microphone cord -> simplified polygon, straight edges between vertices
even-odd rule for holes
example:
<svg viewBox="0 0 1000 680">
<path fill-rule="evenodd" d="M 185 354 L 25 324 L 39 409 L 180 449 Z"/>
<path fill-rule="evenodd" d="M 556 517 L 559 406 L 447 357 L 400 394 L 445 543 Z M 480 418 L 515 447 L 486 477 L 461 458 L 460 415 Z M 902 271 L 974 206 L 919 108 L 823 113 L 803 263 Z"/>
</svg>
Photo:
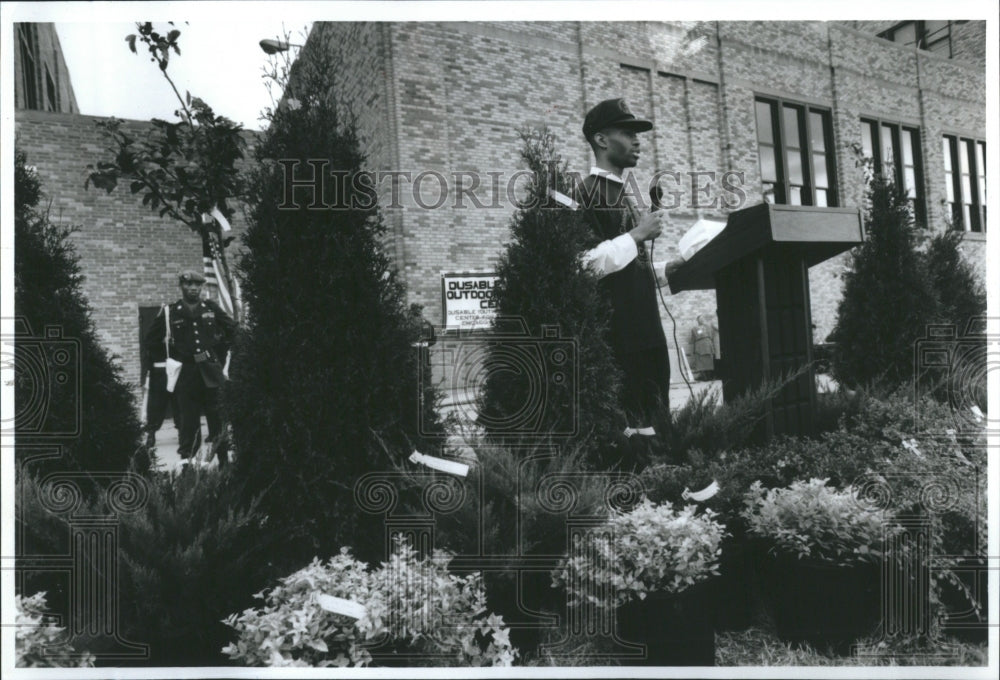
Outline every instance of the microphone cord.
<svg viewBox="0 0 1000 680">
<path fill-rule="evenodd" d="M 655 268 L 653 264 L 653 259 L 655 238 L 650 240 L 650 248 L 648 261 L 654 284 L 663 309 L 671 320 L 672 324 L 672 335 L 675 345 L 675 352 L 678 362 L 678 370 L 688 389 L 692 400 L 695 397 L 691 383 L 687 378 L 684 369 L 684 363 L 680 354 L 681 350 L 676 331 L 676 320 L 671 313 L 665 301 L 661 288 L 658 284 Z M 668 396 L 668 409 L 669 407 L 669 393 Z"/>
</svg>

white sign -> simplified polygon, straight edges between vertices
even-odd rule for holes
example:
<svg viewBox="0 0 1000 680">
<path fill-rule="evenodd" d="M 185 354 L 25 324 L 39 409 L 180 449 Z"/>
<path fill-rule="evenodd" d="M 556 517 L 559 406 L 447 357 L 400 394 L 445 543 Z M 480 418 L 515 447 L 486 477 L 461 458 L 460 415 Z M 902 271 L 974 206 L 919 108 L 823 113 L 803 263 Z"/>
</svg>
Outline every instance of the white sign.
<svg viewBox="0 0 1000 680">
<path fill-rule="evenodd" d="M 443 318 L 447 329 L 477 329 L 490 327 L 496 315 L 494 292 L 498 277 L 490 272 L 481 274 L 442 274 L 442 285 Z"/>
</svg>

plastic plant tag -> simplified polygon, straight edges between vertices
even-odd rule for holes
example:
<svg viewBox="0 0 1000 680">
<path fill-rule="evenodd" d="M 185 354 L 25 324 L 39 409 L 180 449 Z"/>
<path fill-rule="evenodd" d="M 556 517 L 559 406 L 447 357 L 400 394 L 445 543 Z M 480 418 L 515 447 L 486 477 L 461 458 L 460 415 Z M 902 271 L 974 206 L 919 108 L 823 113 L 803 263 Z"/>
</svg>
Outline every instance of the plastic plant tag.
<svg viewBox="0 0 1000 680">
<path fill-rule="evenodd" d="M 433 469 L 463 477 L 467 476 L 469 469 L 469 465 L 419 453 L 420 452 L 414 451 L 409 458 L 410 461 L 417 464 L 422 464 Z"/>
<path fill-rule="evenodd" d="M 573 210 L 577 210 L 579 207 L 578 203 L 570 197 L 560 192 L 550 188 L 549 193 L 550 198 L 551 197 L 558 203 Z"/>
<path fill-rule="evenodd" d="M 719 492 L 719 486 L 716 480 L 713 480 L 711 484 L 710 484 L 700 491 L 691 492 L 688 488 L 685 488 L 681 495 L 684 500 L 693 500 L 697 502 L 701 502 L 710 499 Z"/>
<path fill-rule="evenodd" d="M 349 600 L 320 593 L 316 595 L 316 601 L 323 610 L 333 613 L 346 616 L 357 619 L 363 618 L 367 613 L 365 606 L 359 603 Z"/>
</svg>

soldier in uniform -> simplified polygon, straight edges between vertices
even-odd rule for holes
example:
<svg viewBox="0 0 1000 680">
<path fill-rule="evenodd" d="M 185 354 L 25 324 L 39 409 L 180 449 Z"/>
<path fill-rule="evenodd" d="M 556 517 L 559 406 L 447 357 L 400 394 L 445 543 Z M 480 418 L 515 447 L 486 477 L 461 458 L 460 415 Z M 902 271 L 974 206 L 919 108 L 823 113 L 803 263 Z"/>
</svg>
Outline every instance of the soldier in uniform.
<svg viewBox="0 0 1000 680">
<path fill-rule="evenodd" d="M 608 340 L 623 377 L 622 391 L 623 405 L 628 420 L 625 434 L 630 440 L 631 459 L 624 464 L 642 465 L 653 450 L 660 448 L 653 422 L 657 408 L 669 399 L 670 366 L 666 339 L 660 318 L 657 287 L 665 284 L 667 275 L 684 262 L 680 260 L 653 265 L 645 243 L 660 235 L 666 215 L 663 211 L 640 213 L 637 198 L 627 192 L 622 171 L 637 165 L 639 154 L 638 133 L 652 130 L 652 122 L 634 117 L 623 99 L 609 99 L 599 103 L 586 114 L 582 132 L 594 151 L 595 164 L 577 189 L 577 200 L 593 234 L 593 247 L 583 254 L 583 260 L 600 278 L 602 290 L 612 307 Z"/>
<path fill-rule="evenodd" d="M 220 442 L 222 424 L 218 404 L 218 389 L 226 379 L 223 373 L 225 359 L 233 340 L 236 322 L 214 302 L 200 299 L 205 277 L 196 271 L 185 271 L 178 276 L 182 295 L 181 299 L 170 305 L 170 357 L 183 363 L 174 391 L 180 418 L 180 429 L 178 453 L 183 460 L 192 457 L 200 432 L 201 415 L 205 414 L 209 430 L 209 440 Z M 162 310 L 148 330 L 144 343 L 148 351 L 163 345 L 166 332 L 165 317 Z M 219 448 L 220 465 L 227 462 L 226 450 Z"/>
</svg>

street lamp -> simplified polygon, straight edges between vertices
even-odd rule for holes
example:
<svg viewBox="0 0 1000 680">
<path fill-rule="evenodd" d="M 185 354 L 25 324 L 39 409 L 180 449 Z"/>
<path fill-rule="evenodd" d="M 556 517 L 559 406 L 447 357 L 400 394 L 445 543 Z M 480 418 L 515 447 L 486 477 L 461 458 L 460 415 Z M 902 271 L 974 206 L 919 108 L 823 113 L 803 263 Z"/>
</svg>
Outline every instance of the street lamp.
<svg viewBox="0 0 1000 680">
<path fill-rule="evenodd" d="M 302 47 L 302 45 L 289 43 L 284 41 L 272 39 L 264 39 L 259 42 L 259 44 L 262 50 L 268 55 L 273 55 L 279 52 L 283 52 L 287 51 L 292 47 Z"/>
</svg>

